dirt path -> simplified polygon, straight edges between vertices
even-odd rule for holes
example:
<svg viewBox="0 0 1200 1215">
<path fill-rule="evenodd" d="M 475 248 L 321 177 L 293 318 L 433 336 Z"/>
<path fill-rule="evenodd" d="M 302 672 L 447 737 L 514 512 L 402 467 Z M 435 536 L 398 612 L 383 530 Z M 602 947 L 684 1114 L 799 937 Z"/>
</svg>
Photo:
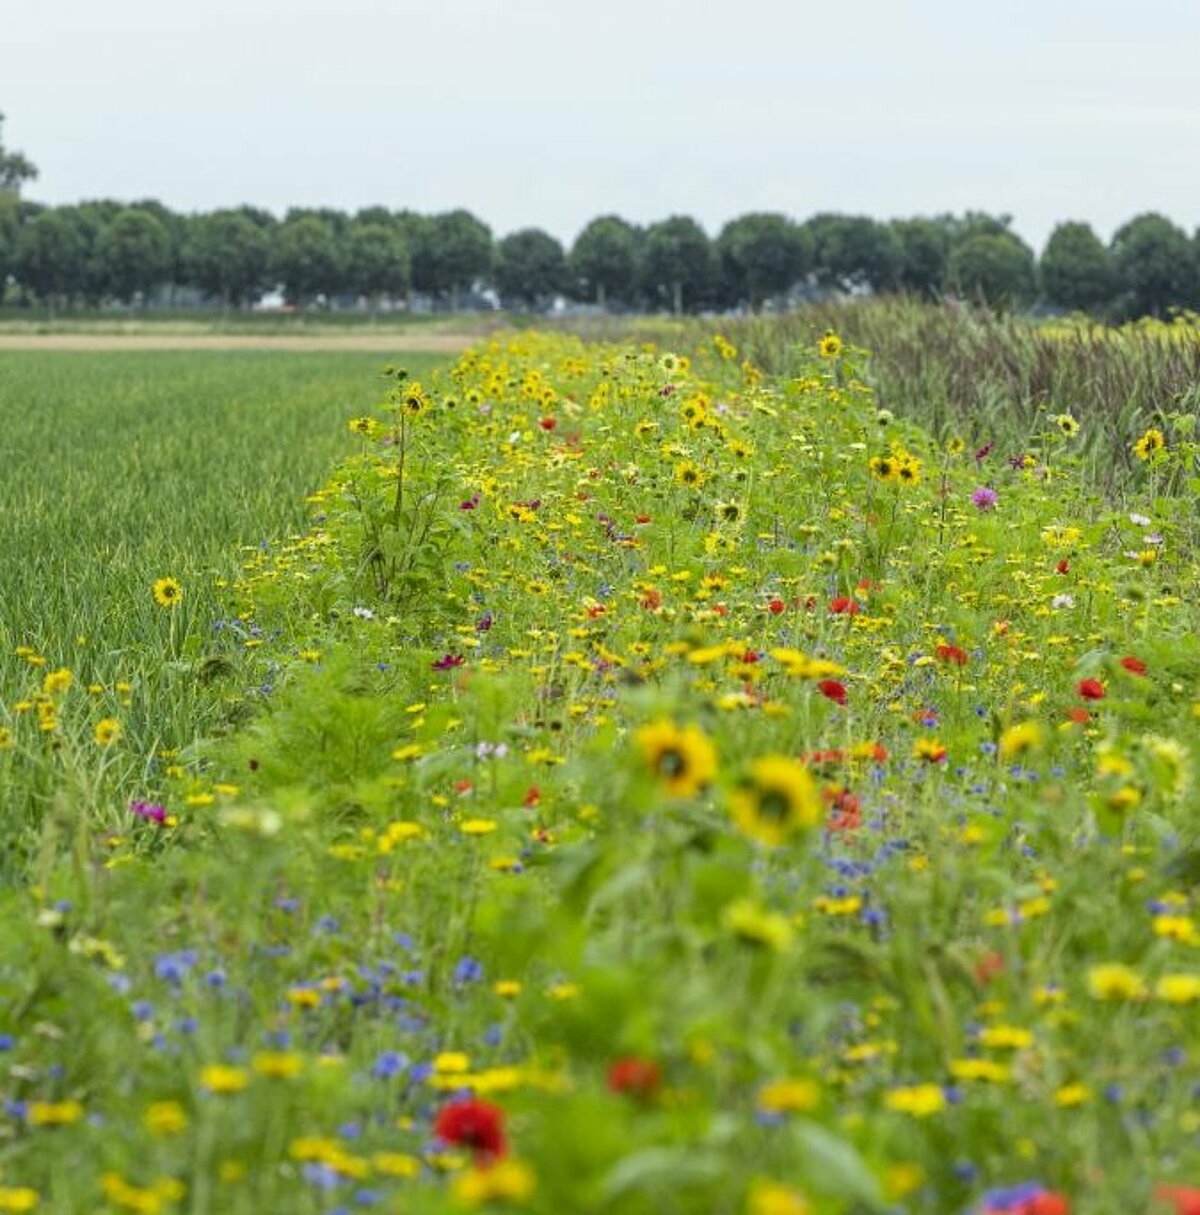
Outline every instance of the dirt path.
<svg viewBox="0 0 1200 1215">
<path fill-rule="evenodd" d="M 92 334 L 82 333 L 42 334 L 0 334 L 0 350 L 83 351 L 239 351 L 346 352 L 400 352 L 457 353 L 482 340 L 482 335 L 446 333 L 390 332 L 312 335 L 170 334 Z"/>
</svg>

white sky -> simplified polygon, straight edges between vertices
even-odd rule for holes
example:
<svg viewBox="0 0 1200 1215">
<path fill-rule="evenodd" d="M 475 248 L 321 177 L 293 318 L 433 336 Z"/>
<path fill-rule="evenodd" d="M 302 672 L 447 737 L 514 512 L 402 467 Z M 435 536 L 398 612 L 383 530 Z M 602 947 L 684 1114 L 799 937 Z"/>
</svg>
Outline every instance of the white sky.
<svg viewBox="0 0 1200 1215">
<path fill-rule="evenodd" d="M 600 0 L 339 0 L 0 0 L 0 102 L 8 147 L 26 152 L 42 170 L 29 196 L 54 203 L 99 197 L 155 197 L 182 211 L 249 202 L 280 212 L 290 205 L 407 207 L 428 212 L 466 205 L 501 234 L 532 223 L 569 242 L 588 219 L 610 211 L 640 223 L 687 212 L 714 233 L 725 220 L 749 210 L 781 210 L 801 219 L 821 209 L 886 217 L 972 208 L 1013 214 L 1017 230 L 1039 248 L 1057 219 L 1087 218 L 1104 237 L 1138 211 L 1159 210 L 1192 231 L 1200 222 L 1200 0 L 1157 0 L 1142 7 L 1125 0 L 856 0 L 851 4 L 798 0 Z"/>
</svg>

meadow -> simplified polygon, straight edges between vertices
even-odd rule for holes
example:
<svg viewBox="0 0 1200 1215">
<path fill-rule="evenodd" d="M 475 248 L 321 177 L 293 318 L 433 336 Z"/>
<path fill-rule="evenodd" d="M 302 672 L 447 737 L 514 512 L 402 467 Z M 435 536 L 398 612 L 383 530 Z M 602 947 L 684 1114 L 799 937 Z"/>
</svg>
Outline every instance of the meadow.
<svg viewBox="0 0 1200 1215">
<path fill-rule="evenodd" d="M 226 358 L 199 371 L 193 355 L 0 361 L 4 400 L 42 401 L 6 417 L 4 547 L 20 610 L 5 584 L 3 785 L 10 840 L 0 930 L 0 1211 L 295 1212 L 491 1210 L 750 1215 L 1188 1213 L 1200 1206 L 1194 739 L 1200 702 L 1193 426 L 1176 400 L 1101 420 L 1086 396 L 930 419 L 880 395 L 888 364 L 834 335 L 777 334 L 778 365 L 742 335 L 683 329 L 670 346 L 532 333 L 488 341 L 441 367 L 406 357 L 381 386 L 369 357 Z M 29 556 L 55 539 L 58 567 Z"/>
</svg>

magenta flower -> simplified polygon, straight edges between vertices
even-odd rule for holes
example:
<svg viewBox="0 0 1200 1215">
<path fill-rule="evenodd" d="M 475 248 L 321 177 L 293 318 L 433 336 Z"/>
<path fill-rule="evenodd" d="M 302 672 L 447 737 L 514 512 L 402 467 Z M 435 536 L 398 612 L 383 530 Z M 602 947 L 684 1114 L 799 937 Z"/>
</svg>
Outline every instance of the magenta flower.
<svg viewBox="0 0 1200 1215">
<path fill-rule="evenodd" d="M 462 666 L 465 662 L 465 657 L 461 655 L 446 654 L 441 658 L 431 663 L 431 669 L 440 671 L 447 670 Z"/>
<path fill-rule="evenodd" d="M 971 499 L 976 508 L 982 512 L 992 510 L 996 505 L 998 498 L 997 492 L 988 487 L 979 487 L 972 495 Z"/>
<path fill-rule="evenodd" d="M 132 801 L 129 806 L 130 812 L 135 816 L 160 825 L 165 823 L 167 816 L 166 810 L 162 805 L 138 801 Z"/>
</svg>

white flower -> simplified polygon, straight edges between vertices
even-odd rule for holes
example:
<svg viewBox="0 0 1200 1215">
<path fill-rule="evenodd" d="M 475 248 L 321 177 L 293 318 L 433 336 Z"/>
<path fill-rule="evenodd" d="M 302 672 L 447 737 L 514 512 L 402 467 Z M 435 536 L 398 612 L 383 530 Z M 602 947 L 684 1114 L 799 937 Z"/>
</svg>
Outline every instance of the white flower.
<svg viewBox="0 0 1200 1215">
<path fill-rule="evenodd" d="M 1074 596 L 1065 593 L 1054 596 L 1051 602 L 1051 607 L 1055 609 L 1070 608 L 1075 606 Z"/>
<path fill-rule="evenodd" d="M 1136 513 L 1130 513 L 1128 517 L 1130 522 L 1137 526 L 1150 526 L 1151 519 L 1143 515 Z"/>
<path fill-rule="evenodd" d="M 375 618 L 375 614 L 373 610 L 367 607 L 361 606 L 357 606 L 352 609 L 352 614 L 359 619 L 367 620 L 371 620 Z"/>
</svg>

